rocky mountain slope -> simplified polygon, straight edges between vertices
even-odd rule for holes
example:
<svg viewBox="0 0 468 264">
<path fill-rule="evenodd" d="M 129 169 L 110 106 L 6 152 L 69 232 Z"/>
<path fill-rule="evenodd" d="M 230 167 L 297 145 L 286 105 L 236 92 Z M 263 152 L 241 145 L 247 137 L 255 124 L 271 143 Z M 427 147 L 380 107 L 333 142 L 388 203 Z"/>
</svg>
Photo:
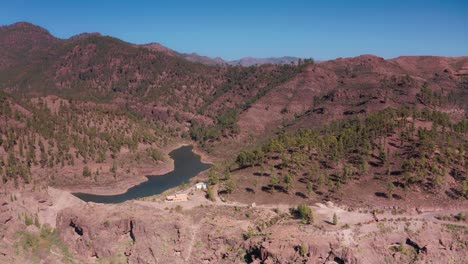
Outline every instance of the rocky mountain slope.
<svg viewBox="0 0 468 264">
<path fill-rule="evenodd" d="M 66 192 L 51 188 L 33 192 L 29 190 L 12 192 L 10 196 L 0 196 L 0 261 L 12 263 L 36 263 L 42 261 L 50 263 L 273 263 L 442 263 L 447 260 L 462 264 L 466 249 L 466 219 L 459 209 L 453 208 L 435 212 L 425 210 L 409 211 L 399 208 L 374 211 L 366 208 L 339 207 L 331 203 L 323 204 L 319 203 L 311 206 L 313 214 L 306 218 L 296 209 L 283 204 L 272 206 L 259 206 L 253 207 L 238 203 L 211 202 L 203 198 L 203 192 L 193 191 L 192 200 L 200 200 L 199 204 L 134 201 L 118 205 L 84 204 Z"/>
<path fill-rule="evenodd" d="M 3 185 L 19 188 L 25 184 L 37 186 L 51 185 L 62 186 L 72 186 L 77 184 L 106 185 L 124 180 L 134 178 L 144 179 L 143 175 L 135 178 L 136 174 L 141 174 L 143 169 L 147 171 L 166 158 L 161 150 L 167 144 L 172 136 L 164 127 L 146 123 L 141 117 L 133 112 L 114 105 L 85 102 L 76 102 L 53 96 L 35 98 L 28 100 L 15 98 L 1 93 L 0 121 L 2 125 L 0 129 L 0 175 Z"/>
<path fill-rule="evenodd" d="M 468 57 L 453 58 L 424 56 L 403 57 L 387 60 L 371 55 L 315 63 L 311 60 L 289 61 L 266 60 L 259 63 L 249 58 L 246 63 L 267 64 L 256 66 L 229 66 L 195 54 L 184 55 L 156 43 L 140 46 L 98 34 L 83 34 L 67 39 L 57 39 L 46 30 L 28 23 L 0 27 L 0 174 L 2 178 L 0 196 L 0 262 L 31 263 L 42 261 L 49 263 L 251 263 L 439 263 L 443 260 L 462 262 L 466 247 L 466 200 L 468 195 L 467 160 Z M 120 191 L 142 181 L 143 175 L 170 170 L 171 164 L 166 155 L 169 147 L 182 141 L 190 142 L 217 164 L 196 178 L 211 183 L 208 192 L 192 192 L 188 203 L 165 203 L 160 196 L 118 205 L 84 204 L 62 191 L 47 186 L 85 190 L 107 187 Z"/>
<path fill-rule="evenodd" d="M 141 47 L 129 44 L 113 38 L 91 35 L 65 40 L 56 39 L 45 30 L 29 24 L 22 23 L 1 28 L 0 41 L 5 54 L 0 59 L 3 69 L 0 73 L 0 84 L 3 90 L 18 94 L 51 94 L 79 99 L 124 102 L 135 110 L 159 121 L 182 125 L 196 121 L 197 125 L 214 131 L 201 131 L 208 134 L 205 139 L 218 141 L 224 136 L 232 137 L 234 133 L 242 141 L 247 135 L 275 132 L 286 122 L 294 121 L 299 126 L 310 124 L 319 124 L 323 121 L 339 119 L 387 108 L 408 105 L 422 106 L 425 102 L 417 98 L 422 86 L 451 100 L 447 110 L 452 112 L 459 119 L 464 117 L 464 106 L 452 108 L 453 103 L 462 103 L 466 98 L 466 77 L 462 73 L 467 66 L 468 58 L 416 57 L 406 57 L 389 60 L 371 56 L 335 60 L 316 64 L 306 61 L 297 66 L 285 65 L 267 65 L 259 67 L 214 67 L 190 62 L 177 56 L 170 50 L 157 44 Z M 223 125 L 223 120 L 219 120 L 220 114 L 233 115 L 232 124 Z M 30 43 L 37 43 L 32 50 Z"/>
</svg>

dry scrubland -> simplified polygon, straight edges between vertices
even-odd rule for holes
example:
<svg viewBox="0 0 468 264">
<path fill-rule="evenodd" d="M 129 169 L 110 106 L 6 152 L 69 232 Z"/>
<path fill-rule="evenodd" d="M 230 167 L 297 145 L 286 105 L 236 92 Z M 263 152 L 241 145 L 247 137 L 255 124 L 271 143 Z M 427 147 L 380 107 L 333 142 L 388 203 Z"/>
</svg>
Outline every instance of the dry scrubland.
<svg viewBox="0 0 468 264">
<path fill-rule="evenodd" d="M 468 57 L 401 57 L 389 60 L 370 55 L 315 63 L 310 59 L 291 64 L 269 64 L 247 67 L 219 64 L 194 55 L 188 57 L 159 45 L 139 46 L 96 34 L 85 34 L 67 39 L 58 39 L 42 28 L 26 23 L 0 27 L 0 263 L 381 263 L 464 263 L 467 249 L 468 178 L 467 147 Z M 189 183 L 166 193 L 189 192 L 190 202 L 166 203 L 163 195 L 117 205 L 87 204 L 71 195 L 69 191 L 83 191 L 101 194 L 119 193 L 145 180 L 144 175 L 165 173 L 174 167 L 167 153 L 182 143 L 194 144 L 196 151 L 216 166 L 194 178 L 211 184 L 207 192 L 192 191 Z"/>
</svg>

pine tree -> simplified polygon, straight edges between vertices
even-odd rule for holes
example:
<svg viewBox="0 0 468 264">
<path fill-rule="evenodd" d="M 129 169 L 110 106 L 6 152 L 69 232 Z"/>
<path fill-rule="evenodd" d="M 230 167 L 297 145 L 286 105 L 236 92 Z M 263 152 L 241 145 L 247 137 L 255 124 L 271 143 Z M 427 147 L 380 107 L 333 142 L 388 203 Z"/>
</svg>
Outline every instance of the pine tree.
<svg viewBox="0 0 468 264">
<path fill-rule="evenodd" d="M 91 172 L 91 171 L 88 166 L 86 166 L 83 168 L 83 173 L 81 174 L 85 177 L 90 177 L 92 173 Z"/>
<path fill-rule="evenodd" d="M 274 175 L 272 176 L 271 176 L 270 180 L 270 184 L 274 187 L 279 185 L 280 181 L 277 177 L 278 176 Z"/>
<path fill-rule="evenodd" d="M 303 203 L 304 204 L 300 204 L 297 208 L 297 213 L 300 218 L 301 218 L 303 223 L 305 224 L 309 224 L 314 222 L 314 217 L 312 209 L 310 207 Z"/>
<path fill-rule="evenodd" d="M 395 186 L 391 181 L 388 185 L 388 197 L 391 198 L 392 198 L 393 193 L 395 189 Z"/>
<path fill-rule="evenodd" d="M 236 186 L 235 182 L 231 179 L 227 181 L 226 180 L 225 186 L 226 192 L 230 194 L 231 193 L 235 190 Z"/>
<path fill-rule="evenodd" d="M 208 186 L 207 193 L 207 198 L 211 201 L 215 201 L 215 196 L 213 190 L 211 186 Z"/>
<path fill-rule="evenodd" d="M 210 185 L 214 185 L 218 183 L 219 182 L 219 178 L 214 168 L 211 168 L 209 172 L 209 183 Z"/>
<path fill-rule="evenodd" d="M 307 187 L 307 193 L 309 197 L 313 194 L 314 194 L 313 186 L 312 182 L 308 182 Z"/>
<path fill-rule="evenodd" d="M 293 177 L 288 172 L 288 174 L 284 176 L 283 181 L 285 184 L 285 188 L 288 193 L 292 188 L 293 186 Z"/>
<path fill-rule="evenodd" d="M 338 218 L 335 212 L 333 215 L 333 220 L 332 221 L 333 225 L 337 225 L 338 223 Z"/>
<path fill-rule="evenodd" d="M 113 160 L 113 165 L 110 171 L 111 172 L 115 175 L 114 176 L 117 174 L 118 166 L 116 160 Z"/>
</svg>

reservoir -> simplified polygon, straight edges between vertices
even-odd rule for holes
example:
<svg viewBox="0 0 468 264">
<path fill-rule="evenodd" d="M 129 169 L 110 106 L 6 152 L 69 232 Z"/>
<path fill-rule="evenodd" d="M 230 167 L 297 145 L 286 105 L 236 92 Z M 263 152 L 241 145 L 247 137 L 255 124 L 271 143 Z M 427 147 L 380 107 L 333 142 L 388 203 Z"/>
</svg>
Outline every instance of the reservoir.
<svg viewBox="0 0 468 264">
<path fill-rule="evenodd" d="M 169 189 L 179 186 L 201 172 L 211 167 L 211 164 L 202 163 L 199 155 L 193 153 L 193 146 L 184 146 L 170 152 L 169 155 L 174 161 L 174 170 L 164 175 L 147 175 L 148 180 L 127 190 L 127 192 L 116 195 L 98 195 L 83 193 L 72 193 L 77 197 L 87 202 L 104 203 L 121 203 L 130 200 L 159 194 Z"/>
</svg>

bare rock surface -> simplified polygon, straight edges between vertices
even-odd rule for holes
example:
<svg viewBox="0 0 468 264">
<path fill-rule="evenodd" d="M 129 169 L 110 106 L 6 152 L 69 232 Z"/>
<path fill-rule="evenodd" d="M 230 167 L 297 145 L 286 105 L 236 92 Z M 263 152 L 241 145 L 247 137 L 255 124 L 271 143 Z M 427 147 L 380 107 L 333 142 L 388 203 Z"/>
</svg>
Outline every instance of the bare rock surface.
<svg viewBox="0 0 468 264">
<path fill-rule="evenodd" d="M 348 212 L 331 204 L 314 207 L 316 219 L 313 224 L 305 225 L 287 213 L 287 207 L 276 210 L 261 206 L 255 207 L 223 205 L 219 203 L 186 208 L 182 205 L 163 209 L 141 203 L 130 202 L 120 205 L 106 205 L 90 204 L 71 207 L 61 211 L 57 218 L 57 226 L 60 237 L 84 264 L 99 261 L 106 263 L 125 263 L 314 263 L 410 263 L 443 263 L 442 260 L 452 259 L 457 263 L 462 263 L 468 245 L 463 227 L 453 227 L 416 215 L 411 218 L 387 215 L 378 222 L 373 221 L 370 213 Z M 335 226 L 326 221 L 334 211 L 340 213 L 340 224 Z"/>
<path fill-rule="evenodd" d="M 81 202 L 68 193 L 52 188 L 46 190 L 18 191 L 0 197 L 0 263 L 353 263 L 446 263 L 447 259 L 455 263 L 463 263 L 468 245 L 465 221 L 455 223 L 453 219 L 435 218 L 441 215 L 453 215 L 457 212 L 467 212 L 467 210 L 409 212 L 395 215 L 389 211 L 379 212 L 378 220 L 368 211 L 341 207 L 332 203 L 316 204 L 311 207 L 314 212 L 314 223 L 304 224 L 289 211 L 291 205 L 257 205 L 253 207 L 238 203 L 211 202 L 203 198 L 204 192 L 195 193 L 189 202 L 171 203 L 143 201 L 132 201 L 116 205 L 107 205 Z M 331 225 L 330 220 L 334 213 L 339 219 L 338 225 Z"/>
</svg>

